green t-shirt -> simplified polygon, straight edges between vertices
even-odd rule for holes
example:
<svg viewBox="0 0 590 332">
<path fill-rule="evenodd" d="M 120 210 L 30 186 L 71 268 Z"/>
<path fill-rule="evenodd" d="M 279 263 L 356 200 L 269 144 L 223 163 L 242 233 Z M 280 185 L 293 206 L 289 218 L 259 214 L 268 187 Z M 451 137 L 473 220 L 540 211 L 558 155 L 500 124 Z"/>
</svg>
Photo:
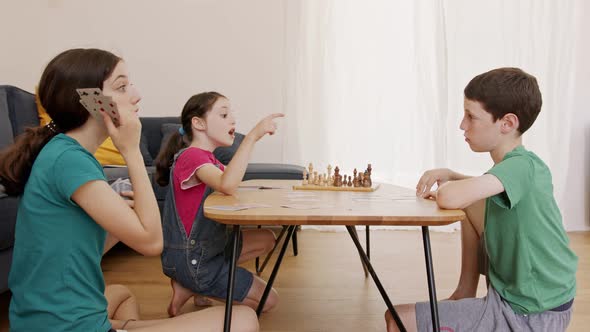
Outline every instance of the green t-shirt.
<svg viewBox="0 0 590 332">
<path fill-rule="evenodd" d="M 45 145 L 36 159 L 19 204 L 17 217 L 13 258 L 9 279 L 9 287 L 13 293 L 9 309 L 11 331 L 92 331 L 105 332 L 112 328 L 107 316 L 107 302 L 104 296 L 104 280 L 100 265 L 106 233 L 88 214 L 71 199 L 72 194 L 84 184 L 94 180 L 106 180 L 101 166 L 93 156 L 73 139 L 60 133 Z"/>
<path fill-rule="evenodd" d="M 485 232 L 486 247 L 489 257 L 489 277 L 492 286 L 511 306 L 516 313 L 525 314 L 542 312 L 556 307 L 572 299 L 576 291 L 576 272 L 578 258 L 569 247 L 569 239 L 563 227 L 561 214 L 554 198 L 551 173 L 543 161 L 535 154 L 520 146 L 505 155 L 504 159 L 487 172 L 502 181 L 505 191 L 486 199 Z"/>
</svg>

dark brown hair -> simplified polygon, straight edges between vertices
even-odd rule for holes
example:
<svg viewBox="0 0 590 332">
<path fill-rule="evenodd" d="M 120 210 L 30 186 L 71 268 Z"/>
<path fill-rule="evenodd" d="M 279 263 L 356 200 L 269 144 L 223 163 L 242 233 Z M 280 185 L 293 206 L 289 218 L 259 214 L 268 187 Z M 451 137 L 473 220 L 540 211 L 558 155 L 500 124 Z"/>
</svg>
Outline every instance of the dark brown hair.
<svg viewBox="0 0 590 332">
<path fill-rule="evenodd" d="M 161 186 L 165 186 L 169 183 L 170 169 L 172 167 L 174 155 L 183 148 L 187 147 L 193 139 L 192 130 L 192 119 L 195 117 L 203 118 L 219 98 L 227 98 L 221 94 L 216 92 L 204 92 L 193 96 L 187 101 L 183 108 L 180 118 L 182 127 L 184 131 L 184 137 L 178 131 L 174 132 L 165 143 L 159 152 L 155 161 L 156 169 L 156 182 Z"/>
<path fill-rule="evenodd" d="M 498 68 L 479 75 L 473 78 L 464 89 L 464 94 L 466 98 L 474 101 L 480 102 L 485 110 L 493 116 L 494 122 L 509 113 L 515 114 L 519 120 L 519 126 L 518 131 L 522 134 L 528 130 L 532 125 L 540 112 L 542 104 L 542 97 L 535 77 L 518 68 Z"/>
<path fill-rule="evenodd" d="M 87 121 L 89 114 L 80 103 L 76 88 L 103 88 L 103 83 L 112 73 L 114 69 L 121 59 L 109 52 L 97 49 L 71 49 L 61 53 L 48 63 L 41 77 L 38 87 L 38 93 L 41 105 L 45 108 L 53 123 L 47 126 L 27 129 L 15 139 L 15 143 L 0 151 L 0 181 L 5 187 L 8 195 L 19 195 L 23 193 L 25 185 L 30 175 L 33 164 L 41 150 L 57 133 L 70 131 L 81 126 Z"/>
</svg>

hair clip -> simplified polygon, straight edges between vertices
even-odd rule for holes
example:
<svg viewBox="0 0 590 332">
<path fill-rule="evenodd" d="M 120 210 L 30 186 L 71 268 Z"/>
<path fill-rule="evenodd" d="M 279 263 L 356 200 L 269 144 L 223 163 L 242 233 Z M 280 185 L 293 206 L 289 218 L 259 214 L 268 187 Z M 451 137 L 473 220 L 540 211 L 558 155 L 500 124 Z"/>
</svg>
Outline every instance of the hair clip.
<svg viewBox="0 0 590 332">
<path fill-rule="evenodd" d="M 57 134 L 59 131 L 57 126 L 53 120 L 51 120 L 46 126 L 53 134 Z"/>
<path fill-rule="evenodd" d="M 182 127 L 183 126 L 179 127 L 178 131 L 180 135 L 180 136 L 184 136 L 185 134 L 184 128 Z"/>
</svg>

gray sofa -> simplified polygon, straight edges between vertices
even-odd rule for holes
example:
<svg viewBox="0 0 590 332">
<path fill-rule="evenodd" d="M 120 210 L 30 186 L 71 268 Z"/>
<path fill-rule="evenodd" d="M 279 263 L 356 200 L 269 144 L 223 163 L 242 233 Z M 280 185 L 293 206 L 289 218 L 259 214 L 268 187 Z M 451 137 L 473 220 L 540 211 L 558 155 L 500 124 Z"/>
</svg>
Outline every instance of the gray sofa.
<svg viewBox="0 0 590 332">
<path fill-rule="evenodd" d="M 34 95 L 17 87 L 6 85 L 0 85 L 0 149 L 12 144 L 16 136 L 23 132 L 25 128 L 39 125 Z M 177 130 L 179 126 L 179 119 L 175 117 L 148 117 L 141 118 L 142 126 L 141 149 L 148 172 L 152 178 L 152 184 L 159 206 L 163 208 L 166 192 L 166 188 L 161 187 L 153 181 L 153 176 L 155 168 L 152 164 L 158 153 L 162 143 L 172 131 Z M 12 255 L 18 201 L 18 197 L 6 196 L 0 186 L 0 293 L 7 291 L 7 281 Z M 256 179 L 301 179 L 303 167 L 295 165 L 264 163 L 250 163 L 243 180 Z M 242 134 L 238 134 L 233 146 L 215 150 L 214 154 L 224 164 L 228 164 L 243 138 Z M 123 167 L 105 167 L 104 170 L 108 180 L 127 176 L 127 170 Z"/>
</svg>

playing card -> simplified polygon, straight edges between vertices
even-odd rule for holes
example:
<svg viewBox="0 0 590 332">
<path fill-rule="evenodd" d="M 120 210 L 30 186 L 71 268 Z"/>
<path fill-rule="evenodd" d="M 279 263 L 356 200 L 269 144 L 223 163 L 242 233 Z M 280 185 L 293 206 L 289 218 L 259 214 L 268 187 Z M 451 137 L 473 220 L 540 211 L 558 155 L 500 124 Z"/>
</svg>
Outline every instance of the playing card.
<svg viewBox="0 0 590 332">
<path fill-rule="evenodd" d="M 132 185 L 129 178 L 118 178 L 112 183 L 110 185 L 113 190 L 119 194 L 124 191 L 131 191 L 133 190 Z M 130 198 L 123 196 L 124 199 L 130 199 Z"/>
<path fill-rule="evenodd" d="M 110 96 L 104 96 L 99 88 L 87 88 L 83 89 L 76 89 L 76 90 L 80 97 L 80 101 L 83 106 L 95 117 L 101 117 L 100 111 L 106 112 L 111 118 L 115 126 L 119 126 L 120 122 L 120 118 L 118 110 L 115 103 Z"/>
</svg>

